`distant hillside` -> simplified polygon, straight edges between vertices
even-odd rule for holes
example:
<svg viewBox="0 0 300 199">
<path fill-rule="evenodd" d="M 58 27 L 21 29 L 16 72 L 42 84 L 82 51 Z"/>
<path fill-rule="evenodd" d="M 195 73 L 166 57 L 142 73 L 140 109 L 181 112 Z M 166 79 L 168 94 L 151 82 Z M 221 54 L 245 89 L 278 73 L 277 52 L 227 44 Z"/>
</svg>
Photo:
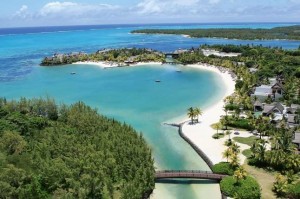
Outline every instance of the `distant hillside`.
<svg viewBox="0 0 300 199">
<path fill-rule="evenodd" d="M 278 27 L 270 29 L 249 29 L 251 28 L 237 29 L 229 28 L 225 29 L 221 28 L 205 29 L 182 29 L 178 30 L 170 29 L 149 29 L 135 30 L 131 32 L 133 33 L 156 34 L 170 34 L 183 35 L 187 35 L 191 37 L 202 38 L 200 37 L 214 38 L 212 37 L 219 38 L 237 39 L 248 40 L 257 40 L 255 39 L 262 40 L 280 39 L 293 40 L 300 40 L 300 25 L 296 25 L 294 26 L 282 27 Z"/>
</svg>

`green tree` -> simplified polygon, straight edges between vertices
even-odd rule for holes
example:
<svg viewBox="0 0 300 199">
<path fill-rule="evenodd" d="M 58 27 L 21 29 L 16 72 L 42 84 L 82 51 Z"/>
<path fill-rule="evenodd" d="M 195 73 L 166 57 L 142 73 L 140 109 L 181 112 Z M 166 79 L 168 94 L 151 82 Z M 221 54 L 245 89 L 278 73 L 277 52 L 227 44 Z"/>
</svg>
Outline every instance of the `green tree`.
<svg viewBox="0 0 300 199">
<path fill-rule="evenodd" d="M 194 124 L 194 122 L 195 112 L 193 107 L 190 107 L 188 110 L 187 114 L 188 116 L 191 120 L 192 124 Z"/>
<path fill-rule="evenodd" d="M 243 167 L 239 167 L 234 173 L 234 176 L 233 174 L 235 181 L 236 179 L 236 183 L 239 184 L 241 180 L 245 179 L 247 177 L 247 173 Z"/>
<path fill-rule="evenodd" d="M 202 110 L 200 108 L 196 107 L 194 109 L 194 117 L 197 117 L 196 121 L 199 122 L 199 115 L 202 115 Z"/>
</svg>

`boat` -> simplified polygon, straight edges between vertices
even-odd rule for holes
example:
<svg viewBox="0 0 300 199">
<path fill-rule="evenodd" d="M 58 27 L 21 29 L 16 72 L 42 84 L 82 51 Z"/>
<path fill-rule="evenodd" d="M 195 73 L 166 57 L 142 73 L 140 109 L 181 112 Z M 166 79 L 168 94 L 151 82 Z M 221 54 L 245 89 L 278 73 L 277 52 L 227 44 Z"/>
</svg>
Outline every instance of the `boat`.
<svg viewBox="0 0 300 199">
<path fill-rule="evenodd" d="M 182 71 L 181 70 L 177 70 L 176 72 L 181 73 Z"/>
<path fill-rule="evenodd" d="M 160 80 L 155 80 L 155 82 L 159 83 L 160 82 L 162 81 Z"/>
<path fill-rule="evenodd" d="M 76 72 L 72 72 L 69 74 L 74 75 L 76 74 Z"/>
</svg>

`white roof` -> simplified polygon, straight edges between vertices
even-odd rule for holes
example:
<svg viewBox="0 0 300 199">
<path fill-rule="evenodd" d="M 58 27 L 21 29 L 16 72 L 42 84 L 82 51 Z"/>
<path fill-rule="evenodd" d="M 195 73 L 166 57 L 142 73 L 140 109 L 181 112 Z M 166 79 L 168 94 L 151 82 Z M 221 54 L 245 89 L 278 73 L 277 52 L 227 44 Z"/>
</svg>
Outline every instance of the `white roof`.
<svg viewBox="0 0 300 199">
<path fill-rule="evenodd" d="M 256 87 L 254 95 L 261 95 L 263 96 L 272 94 L 272 90 L 271 86 L 266 85 L 262 85 L 258 87 Z"/>
</svg>

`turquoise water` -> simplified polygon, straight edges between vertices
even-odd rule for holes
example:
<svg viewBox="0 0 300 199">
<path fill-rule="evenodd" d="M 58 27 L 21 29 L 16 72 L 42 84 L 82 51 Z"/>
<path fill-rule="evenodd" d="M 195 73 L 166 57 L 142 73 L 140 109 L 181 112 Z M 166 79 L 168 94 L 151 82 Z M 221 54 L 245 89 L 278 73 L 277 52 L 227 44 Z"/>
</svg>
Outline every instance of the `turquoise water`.
<svg viewBox="0 0 300 199">
<path fill-rule="evenodd" d="M 158 28 L 237 27 L 250 27 L 255 28 L 264 27 L 271 28 L 282 24 L 204 24 L 206 25 L 146 26 L 106 26 L 101 28 L 81 27 L 75 27 L 76 30 L 66 30 L 59 28 L 59 32 L 51 32 L 43 29 L 43 33 L 28 29 L 15 31 L 15 34 L 8 33 L 0 36 L 0 95 L 10 99 L 16 99 L 22 96 L 29 97 L 43 97 L 47 96 L 54 97 L 58 102 L 71 103 L 81 100 L 98 109 L 100 113 L 128 123 L 142 133 L 153 150 L 156 165 L 157 169 L 191 169 L 208 170 L 207 166 L 203 161 L 178 135 L 177 129 L 161 125 L 164 122 L 185 114 L 188 107 L 197 106 L 204 108 L 219 100 L 225 91 L 218 75 L 210 72 L 176 66 L 165 65 L 161 66 L 148 66 L 108 69 L 104 70 L 96 66 L 77 65 L 54 67 L 42 67 L 38 66 L 41 59 L 56 52 L 68 52 L 77 51 L 93 52 L 102 48 L 137 47 L 153 48 L 158 50 L 169 51 L 181 48 L 188 48 L 202 44 L 252 44 L 270 46 L 281 46 L 288 49 L 298 48 L 300 41 L 249 41 L 201 38 L 197 39 L 185 38 L 181 36 L 161 35 L 134 35 L 129 33 L 132 29 L 152 27 Z M 155 198 L 185 198 L 189 199 L 200 198 L 220 198 L 219 185 L 206 181 L 198 181 L 193 185 L 186 181 L 181 184 L 174 184 L 166 183 L 156 184 Z M 158 78 L 162 83 L 155 83 Z M 176 72 L 179 68 L 183 73 Z M 76 75 L 69 74 L 76 71 Z"/>
<path fill-rule="evenodd" d="M 178 136 L 177 129 L 162 125 L 163 122 L 184 114 L 189 106 L 196 106 L 200 105 L 202 108 L 208 105 L 208 100 L 212 103 L 217 100 L 223 94 L 218 84 L 218 76 L 210 72 L 168 65 L 131 67 L 127 68 L 102 69 L 96 66 L 72 65 L 74 66 L 54 67 L 37 67 L 26 78 L 1 84 L 0 92 L 10 99 L 18 98 L 22 96 L 30 97 L 49 96 L 53 97 L 59 102 L 72 103 L 81 100 L 94 107 L 98 108 L 99 112 L 106 115 L 128 123 L 135 127 L 139 131 L 141 131 L 153 150 L 157 169 L 180 169 L 209 170 L 207 166 L 189 146 Z M 203 182 L 199 185 L 193 185 L 194 188 L 187 184 L 181 185 L 177 184 L 158 184 L 159 193 L 158 198 L 170 196 L 170 198 L 196 198 L 195 188 L 201 194 L 207 194 L 207 190 L 211 190 L 215 197 L 215 191 L 218 191 L 218 184 Z M 157 79 L 161 80 L 161 83 L 155 83 Z M 70 75 L 71 72 L 76 72 L 76 75 Z M 175 71 L 179 69 L 183 71 L 180 73 Z"/>
</svg>

